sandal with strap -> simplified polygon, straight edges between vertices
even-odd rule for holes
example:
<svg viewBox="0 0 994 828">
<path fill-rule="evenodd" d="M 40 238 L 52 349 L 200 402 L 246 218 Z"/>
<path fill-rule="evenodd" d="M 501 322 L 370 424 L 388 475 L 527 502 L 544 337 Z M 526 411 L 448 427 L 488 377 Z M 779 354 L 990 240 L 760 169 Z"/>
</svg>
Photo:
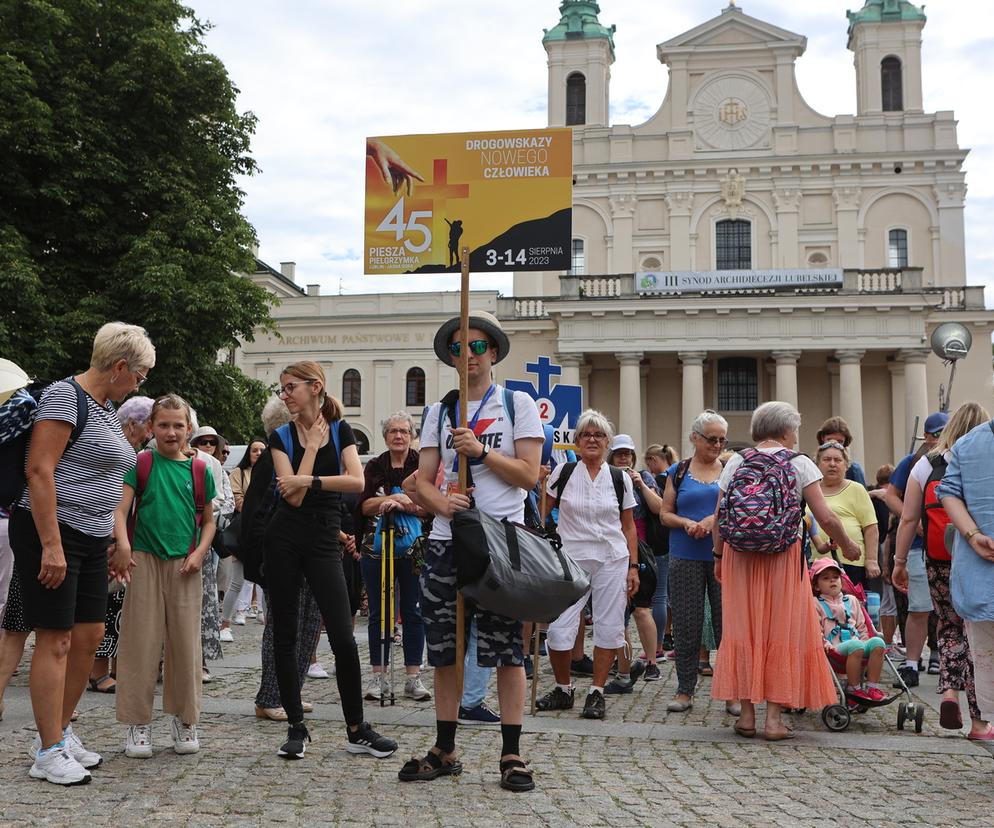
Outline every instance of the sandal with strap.
<svg viewBox="0 0 994 828">
<path fill-rule="evenodd" d="M 535 786 L 532 770 L 527 767 L 527 763 L 519 759 L 501 761 L 499 766 L 501 774 L 500 786 L 504 789 L 514 792 L 524 792 L 533 790 Z"/>
<path fill-rule="evenodd" d="M 88 678 L 88 691 L 107 694 L 116 694 L 116 680 L 109 673 L 96 679 L 92 678 Z M 106 687 L 101 687 L 108 681 L 113 683 Z"/>
<path fill-rule="evenodd" d="M 422 758 L 414 756 L 404 764 L 398 774 L 399 781 L 430 781 L 443 776 L 457 776 L 461 774 L 463 767 L 461 763 L 456 760 L 456 753 L 442 754 L 434 747 Z"/>
<path fill-rule="evenodd" d="M 707 677 L 713 676 L 713 669 L 709 661 L 705 661 L 701 660 L 703 661 L 699 661 L 698 671 L 699 675 Z"/>
</svg>

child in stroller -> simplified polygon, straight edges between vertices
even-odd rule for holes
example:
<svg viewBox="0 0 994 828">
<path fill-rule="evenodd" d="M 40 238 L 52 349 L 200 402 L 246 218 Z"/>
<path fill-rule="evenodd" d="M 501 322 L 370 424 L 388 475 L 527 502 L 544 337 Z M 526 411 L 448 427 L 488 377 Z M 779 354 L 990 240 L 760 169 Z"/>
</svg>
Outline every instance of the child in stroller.
<svg viewBox="0 0 994 828">
<path fill-rule="evenodd" d="M 844 660 L 847 681 L 846 696 L 858 704 L 873 704 L 886 700 L 886 694 L 880 682 L 886 648 L 885 642 L 868 628 L 863 608 L 855 596 L 843 593 L 843 573 L 839 564 L 832 558 L 824 558 L 816 561 L 811 567 L 810 574 L 820 622 L 822 626 L 826 652 L 830 660 L 837 659 Z"/>
</svg>

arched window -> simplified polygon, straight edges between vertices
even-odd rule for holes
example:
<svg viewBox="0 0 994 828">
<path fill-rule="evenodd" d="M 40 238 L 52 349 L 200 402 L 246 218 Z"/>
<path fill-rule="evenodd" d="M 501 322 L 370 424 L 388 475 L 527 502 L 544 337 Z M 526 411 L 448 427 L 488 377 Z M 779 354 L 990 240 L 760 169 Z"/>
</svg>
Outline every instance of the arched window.
<svg viewBox="0 0 994 828">
<path fill-rule="evenodd" d="M 909 265 L 908 248 L 908 231 L 904 229 L 891 229 L 888 234 L 888 267 L 893 268 L 907 268 Z"/>
<path fill-rule="evenodd" d="M 758 378 L 757 363 L 754 358 L 731 357 L 718 360 L 718 409 L 722 411 L 753 411 L 758 405 Z"/>
<path fill-rule="evenodd" d="M 751 248 L 751 223 L 746 220 L 723 220 L 716 223 L 715 229 L 716 237 L 716 270 L 750 269 L 752 265 Z"/>
<path fill-rule="evenodd" d="M 357 407 L 361 406 L 361 388 L 362 384 L 360 372 L 355 369 L 349 369 L 344 372 L 342 383 L 342 402 L 345 407 Z"/>
<path fill-rule="evenodd" d="M 370 445 L 368 436 L 356 427 L 353 431 L 356 443 L 356 449 L 358 454 L 365 455 L 370 453 Z"/>
<path fill-rule="evenodd" d="M 585 125 L 586 84 L 584 74 L 574 73 L 567 78 L 566 87 L 566 125 Z"/>
<path fill-rule="evenodd" d="M 425 402 L 425 372 L 420 367 L 412 367 L 407 371 L 406 378 L 406 406 L 424 406 Z"/>
<path fill-rule="evenodd" d="M 881 61 L 882 107 L 883 111 L 903 111 L 903 94 L 902 65 L 900 59 L 894 56 L 888 56 Z"/>
<path fill-rule="evenodd" d="M 586 274 L 585 256 L 585 248 L 583 239 L 572 239 L 571 256 L 571 266 L 569 271 L 569 275 L 578 276 L 582 276 Z"/>
</svg>

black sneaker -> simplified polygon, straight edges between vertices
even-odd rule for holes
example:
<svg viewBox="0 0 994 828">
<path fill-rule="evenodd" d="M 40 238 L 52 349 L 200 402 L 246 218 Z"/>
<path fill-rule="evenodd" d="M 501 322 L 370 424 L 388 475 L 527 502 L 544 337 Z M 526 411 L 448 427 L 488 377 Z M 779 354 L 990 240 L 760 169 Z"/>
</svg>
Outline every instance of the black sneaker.
<svg viewBox="0 0 994 828">
<path fill-rule="evenodd" d="M 397 750 L 398 746 L 396 742 L 375 732 L 369 723 L 363 721 L 355 732 L 347 729 L 348 741 L 346 748 L 348 752 L 356 754 L 361 753 L 368 753 L 377 758 L 384 758 L 390 756 Z"/>
<path fill-rule="evenodd" d="M 661 674 L 657 664 L 649 664 L 645 667 L 644 680 L 647 682 L 657 681 L 661 679 Z"/>
<path fill-rule="evenodd" d="M 471 708 L 460 706 L 457 719 L 460 724 L 479 724 L 488 725 L 499 724 L 501 720 L 499 715 L 488 707 L 484 701 L 478 705 Z"/>
<path fill-rule="evenodd" d="M 588 719 L 603 719 L 605 715 L 605 711 L 606 705 L 604 695 L 599 691 L 592 691 L 587 695 L 581 717 Z"/>
<path fill-rule="evenodd" d="M 914 688 L 919 686 L 919 671 L 908 665 L 904 665 L 897 670 L 905 685 L 909 688 Z M 901 689 L 902 686 L 900 681 L 895 681 L 892 686 L 896 689 Z"/>
<path fill-rule="evenodd" d="M 593 660 L 588 656 L 584 655 L 581 659 L 571 661 L 570 671 L 572 675 L 583 676 L 593 676 Z"/>
<path fill-rule="evenodd" d="M 564 691 L 561 687 L 556 686 L 536 701 L 536 708 L 541 711 L 560 710 L 568 710 L 574 708 L 575 694 L 573 687 L 568 692 Z"/>
<path fill-rule="evenodd" d="M 311 741 L 308 731 L 303 722 L 294 724 L 290 724 L 288 728 L 287 740 L 279 750 L 277 755 L 282 758 L 289 759 L 299 759 L 303 758 L 305 751 L 305 743 Z"/>
<path fill-rule="evenodd" d="M 636 660 L 631 664 L 629 673 L 631 682 L 633 686 L 646 670 L 646 662 L 640 660 Z"/>
<path fill-rule="evenodd" d="M 625 694 L 629 694 L 633 692 L 633 687 L 634 683 L 628 679 L 623 679 L 619 677 L 614 679 L 605 686 L 604 695 Z"/>
</svg>

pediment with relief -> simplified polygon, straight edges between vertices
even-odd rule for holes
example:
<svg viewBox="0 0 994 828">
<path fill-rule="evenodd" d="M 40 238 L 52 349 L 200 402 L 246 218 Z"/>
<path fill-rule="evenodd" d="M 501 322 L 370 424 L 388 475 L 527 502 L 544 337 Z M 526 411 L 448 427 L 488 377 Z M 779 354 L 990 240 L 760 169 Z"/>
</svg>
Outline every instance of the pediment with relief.
<svg viewBox="0 0 994 828">
<path fill-rule="evenodd" d="M 721 14 L 678 36 L 658 45 L 657 52 L 660 60 L 666 62 L 667 53 L 705 46 L 724 46 L 731 50 L 737 47 L 745 47 L 788 45 L 795 46 L 797 56 L 806 50 L 806 37 L 747 15 L 736 6 L 729 6 Z"/>
</svg>

